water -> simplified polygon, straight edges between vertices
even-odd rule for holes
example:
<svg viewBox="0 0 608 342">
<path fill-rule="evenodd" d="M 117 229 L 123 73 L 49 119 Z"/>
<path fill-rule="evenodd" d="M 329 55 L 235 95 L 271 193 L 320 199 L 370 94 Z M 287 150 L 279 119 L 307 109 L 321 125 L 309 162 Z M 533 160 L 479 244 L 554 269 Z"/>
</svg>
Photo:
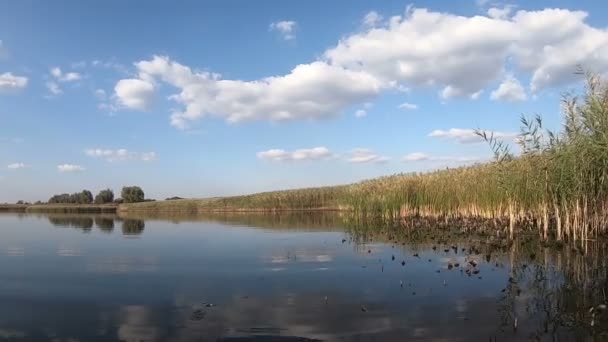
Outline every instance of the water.
<svg viewBox="0 0 608 342">
<path fill-rule="evenodd" d="M 0 213 L 0 340 L 104 341 L 109 340 L 148 341 L 248 341 L 387 341 L 428 340 L 441 341 L 602 340 L 606 338 L 606 315 L 598 305 L 605 303 L 606 271 L 603 244 L 589 247 L 585 255 L 567 246 L 559 250 L 537 247 L 526 247 L 527 243 L 492 245 L 470 235 L 439 233 L 423 237 L 398 233 L 375 229 L 379 234 L 369 235 L 370 229 L 355 230 L 336 215 L 266 215 L 201 217 L 191 216 L 121 218 L 111 215 L 35 215 Z"/>
</svg>

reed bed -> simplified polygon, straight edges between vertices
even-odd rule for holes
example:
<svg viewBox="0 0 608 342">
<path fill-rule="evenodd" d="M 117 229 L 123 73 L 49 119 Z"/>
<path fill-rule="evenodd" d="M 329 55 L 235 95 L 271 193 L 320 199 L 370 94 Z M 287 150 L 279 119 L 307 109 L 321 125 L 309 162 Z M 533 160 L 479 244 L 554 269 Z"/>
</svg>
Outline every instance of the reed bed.
<svg viewBox="0 0 608 342">
<path fill-rule="evenodd" d="M 364 182 L 350 187 L 347 202 L 359 214 L 365 216 L 380 216 L 394 219 L 415 216 L 433 217 L 449 220 L 480 219 L 498 229 L 506 228 L 511 239 L 517 229 L 537 229 L 543 240 L 552 237 L 558 240 L 586 241 L 606 232 L 608 217 L 608 88 L 598 75 L 587 75 L 587 84 L 583 96 L 565 96 L 563 100 L 564 128 L 560 133 L 543 130 L 541 117 L 530 120 L 522 117 L 522 127 L 518 142 L 523 153 L 516 157 L 511 154 L 507 146 L 493 137 L 479 131 L 495 152 L 495 162 L 422 174 L 398 175 Z"/>
<path fill-rule="evenodd" d="M 159 211 L 164 212 L 184 212 L 191 213 L 211 211 L 222 212 L 266 212 L 289 211 L 328 210 L 339 210 L 341 202 L 345 199 L 347 186 L 326 187 L 260 193 L 251 195 L 217 198 L 201 199 L 187 199 L 123 204 L 119 206 L 119 211 L 126 212 L 134 212 L 138 211 L 149 212 Z"/>
<path fill-rule="evenodd" d="M 23 212 L 26 210 L 27 206 L 28 205 L 14 204 L 0 204 L 0 212 Z"/>
</svg>

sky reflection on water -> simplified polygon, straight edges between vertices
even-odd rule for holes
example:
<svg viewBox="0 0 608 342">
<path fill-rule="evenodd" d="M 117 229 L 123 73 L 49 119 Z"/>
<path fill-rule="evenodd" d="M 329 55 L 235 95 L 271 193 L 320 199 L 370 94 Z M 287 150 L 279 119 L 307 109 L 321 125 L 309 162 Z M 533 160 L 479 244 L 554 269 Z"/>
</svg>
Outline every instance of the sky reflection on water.
<svg viewBox="0 0 608 342">
<path fill-rule="evenodd" d="M 363 244 L 352 243 L 350 234 L 333 220 L 302 219 L 302 230 L 292 218 L 278 225 L 273 217 L 266 223 L 251 219 L 223 220 L 191 219 L 167 221 L 118 218 L 113 216 L 0 214 L 0 339 L 73 341 L 106 340 L 238 341 L 244 338 L 265 341 L 319 340 L 328 341 L 392 341 L 415 340 L 455 341 L 485 341 L 495 337 L 503 341 L 519 341 L 539 336 L 544 340 L 558 335 L 567 338 L 589 334 L 593 329 L 581 326 L 546 329 L 543 314 L 532 309 L 546 304 L 547 293 L 554 295 L 564 283 L 560 269 L 567 256 L 547 251 L 531 262 L 529 256 L 514 258 L 514 249 L 506 253 L 494 253 L 488 260 L 482 255 L 467 255 L 461 248 L 470 247 L 467 241 L 453 241 L 460 247 L 445 252 L 443 244 L 434 251 L 429 244 L 393 244 L 379 238 Z M 525 287 L 538 280 L 537 271 L 554 288 L 539 292 Z M 514 332 L 513 321 L 517 316 L 519 328 Z M 478 264 L 472 274 L 471 260 Z M 598 325 L 606 320 L 598 316 Z"/>
</svg>

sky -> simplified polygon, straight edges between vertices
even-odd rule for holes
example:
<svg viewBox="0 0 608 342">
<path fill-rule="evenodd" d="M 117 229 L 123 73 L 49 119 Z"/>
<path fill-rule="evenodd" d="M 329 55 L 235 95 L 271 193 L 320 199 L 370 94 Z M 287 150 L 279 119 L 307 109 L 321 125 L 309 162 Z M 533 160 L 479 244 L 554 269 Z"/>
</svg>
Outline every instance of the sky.
<svg viewBox="0 0 608 342">
<path fill-rule="evenodd" d="M 602 74 L 608 70 L 608 15 L 597 0 L 512 2 L 485 0 L 439 1 L 235 1 L 148 1 L 144 7 L 134 2 L 61 0 L 53 1 L 0 1 L 0 202 L 47 200 L 52 194 L 110 188 L 119 193 L 123 185 L 140 185 L 148 198 L 225 196 L 271 190 L 350 183 L 379 176 L 457 166 L 491 160 L 491 150 L 472 133 L 479 128 L 512 145 L 517 136 L 520 115 L 541 115 L 547 128 L 561 128 L 560 100 L 563 94 L 580 89 L 582 79 L 576 75 L 577 65 Z"/>
</svg>

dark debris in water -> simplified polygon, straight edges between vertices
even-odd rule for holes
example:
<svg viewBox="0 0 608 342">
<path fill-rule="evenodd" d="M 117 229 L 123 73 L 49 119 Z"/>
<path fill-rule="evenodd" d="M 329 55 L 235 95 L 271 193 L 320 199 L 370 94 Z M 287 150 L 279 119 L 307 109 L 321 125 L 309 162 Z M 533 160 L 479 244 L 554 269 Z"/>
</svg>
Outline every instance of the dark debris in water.
<svg viewBox="0 0 608 342">
<path fill-rule="evenodd" d="M 199 309 L 193 311 L 190 317 L 190 320 L 197 321 L 199 321 L 205 318 L 207 313 L 206 312 L 206 311 Z"/>
<path fill-rule="evenodd" d="M 217 341 L 219 342 L 321 342 L 322 340 L 304 338 L 302 337 L 283 336 L 265 335 L 257 335 L 259 336 L 241 337 L 232 337 L 222 338 Z"/>
</svg>

